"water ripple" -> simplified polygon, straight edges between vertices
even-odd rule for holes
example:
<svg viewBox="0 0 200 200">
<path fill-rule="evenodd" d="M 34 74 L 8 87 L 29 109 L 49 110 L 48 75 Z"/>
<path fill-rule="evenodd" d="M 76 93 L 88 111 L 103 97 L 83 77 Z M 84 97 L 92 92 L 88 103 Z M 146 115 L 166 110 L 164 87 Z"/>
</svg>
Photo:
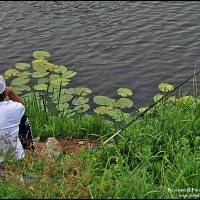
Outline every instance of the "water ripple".
<svg viewBox="0 0 200 200">
<path fill-rule="evenodd" d="M 78 72 L 78 76 L 72 80 L 73 87 L 80 86 L 85 86 L 92 89 L 94 95 L 106 95 L 112 97 L 116 97 L 116 89 L 120 87 L 128 87 L 134 91 L 133 101 L 137 104 L 143 104 L 148 102 L 158 91 L 157 85 L 161 82 L 169 82 L 174 84 L 178 84 L 193 73 L 195 61 L 199 59 L 200 45 L 200 3 L 193 1 L 151 1 L 114 1 L 116 2 L 108 1 L 1 1 L 0 21 L 1 25 L 0 30 L 0 35 L 1 39 L 0 46 L 0 73 L 12 66 L 17 62 L 28 62 L 32 60 L 32 53 L 36 50 L 45 50 L 52 53 L 51 61 L 68 66 Z M 192 87 L 191 81 L 186 87 Z"/>
</svg>

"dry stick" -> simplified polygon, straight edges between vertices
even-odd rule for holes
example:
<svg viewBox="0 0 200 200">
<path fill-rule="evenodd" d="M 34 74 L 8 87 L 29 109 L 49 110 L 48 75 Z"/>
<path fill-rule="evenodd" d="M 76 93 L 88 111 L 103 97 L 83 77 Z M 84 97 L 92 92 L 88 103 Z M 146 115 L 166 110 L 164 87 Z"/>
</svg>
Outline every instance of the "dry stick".
<svg viewBox="0 0 200 200">
<path fill-rule="evenodd" d="M 191 76 L 186 80 L 177 86 L 171 91 L 166 94 L 160 99 L 150 106 L 143 112 L 139 115 L 133 120 L 127 124 L 124 128 L 119 130 L 113 135 L 102 144 L 104 145 L 110 141 L 116 136 L 122 132 L 127 128 L 133 123 L 139 119 L 141 117 L 148 111 L 152 108 L 158 103 L 164 99 L 164 98 L 168 96 L 172 93 L 177 89 L 187 82 L 195 76 L 200 73 L 200 69 L 198 72 Z M 200 60 L 198 60 L 195 65 L 195 70 L 196 68 L 197 62 Z"/>
</svg>

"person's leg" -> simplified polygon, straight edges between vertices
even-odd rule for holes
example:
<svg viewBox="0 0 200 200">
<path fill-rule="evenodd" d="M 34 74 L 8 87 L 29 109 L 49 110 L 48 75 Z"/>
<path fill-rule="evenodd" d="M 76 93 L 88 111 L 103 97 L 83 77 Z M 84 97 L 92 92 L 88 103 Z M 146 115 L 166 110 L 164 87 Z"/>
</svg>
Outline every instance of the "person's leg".
<svg viewBox="0 0 200 200">
<path fill-rule="evenodd" d="M 19 138 L 21 142 L 24 149 L 30 149 L 34 150 L 35 148 L 35 143 L 34 143 L 31 129 L 30 125 L 29 120 L 26 115 L 24 115 L 21 120 L 19 127 Z"/>
</svg>

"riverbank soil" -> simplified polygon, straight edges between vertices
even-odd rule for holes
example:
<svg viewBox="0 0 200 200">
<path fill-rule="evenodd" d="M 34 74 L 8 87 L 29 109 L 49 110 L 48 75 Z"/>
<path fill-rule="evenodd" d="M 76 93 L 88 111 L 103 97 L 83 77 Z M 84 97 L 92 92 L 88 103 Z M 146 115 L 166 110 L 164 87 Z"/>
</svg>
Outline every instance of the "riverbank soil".
<svg viewBox="0 0 200 200">
<path fill-rule="evenodd" d="M 83 148 L 90 149 L 94 148 L 100 145 L 100 141 L 96 140 L 87 140 L 81 139 L 67 138 L 67 137 L 58 140 L 58 144 L 64 152 L 65 152 L 70 155 L 76 154 L 76 153 L 80 152 Z M 38 141 L 34 144 L 36 144 L 35 152 L 38 153 L 40 153 L 46 144 L 46 142 Z"/>
</svg>

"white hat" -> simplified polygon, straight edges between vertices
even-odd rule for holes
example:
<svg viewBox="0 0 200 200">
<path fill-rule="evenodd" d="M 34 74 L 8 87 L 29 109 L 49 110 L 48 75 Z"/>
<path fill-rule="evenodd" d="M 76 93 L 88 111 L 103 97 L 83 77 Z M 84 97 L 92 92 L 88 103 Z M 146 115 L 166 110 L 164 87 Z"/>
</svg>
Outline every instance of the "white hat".
<svg viewBox="0 0 200 200">
<path fill-rule="evenodd" d="M 5 91 L 6 85 L 4 78 L 1 76 L 0 77 L 0 94 L 1 94 Z"/>
</svg>

